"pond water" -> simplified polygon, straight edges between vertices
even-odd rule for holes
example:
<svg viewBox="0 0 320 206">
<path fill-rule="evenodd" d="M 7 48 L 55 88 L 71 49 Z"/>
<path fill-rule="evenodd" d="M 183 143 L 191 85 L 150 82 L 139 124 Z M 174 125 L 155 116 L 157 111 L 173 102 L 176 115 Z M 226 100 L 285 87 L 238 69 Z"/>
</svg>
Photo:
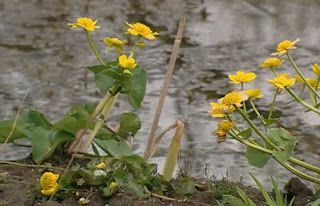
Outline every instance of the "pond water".
<svg viewBox="0 0 320 206">
<path fill-rule="evenodd" d="M 260 69 L 256 66 L 260 64 L 273 52 L 280 41 L 287 39 L 292 41 L 299 37 L 298 49 L 291 53 L 298 64 L 304 71 L 306 76 L 311 77 L 312 71 L 309 65 L 319 61 L 320 16 L 318 14 L 320 3 L 316 0 L 299 1 L 271 0 L 266 1 L 246 0 L 242 1 L 234 0 L 154 0 L 150 1 L 102 0 L 32 0 L 28 1 L 12 0 L 0 0 L 0 7 L 0 98 L 1 102 L 0 113 L 1 120 L 8 119 L 15 115 L 16 109 L 25 93 L 29 89 L 29 94 L 24 104 L 23 109 L 35 109 L 45 113 L 49 120 L 56 121 L 72 106 L 99 100 L 103 95 L 98 92 L 93 82 L 93 76 L 85 73 L 85 67 L 98 64 L 81 29 L 69 30 L 66 23 L 73 22 L 79 17 L 86 16 L 97 20 L 101 28 L 91 34 L 105 61 L 113 61 L 116 56 L 112 50 L 107 49 L 102 40 L 106 36 L 124 39 L 129 37 L 124 34 L 126 20 L 130 23 L 139 21 L 149 25 L 153 30 L 161 32 L 158 40 L 148 42 L 148 48 L 139 50 L 136 57 L 139 64 L 148 72 L 148 85 L 142 108 L 135 111 L 142 120 L 142 127 L 135 138 L 133 149 L 136 154 L 142 155 L 146 144 L 164 78 L 180 16 L 187 16 L 187 21 L 184 38 L 159 124 L 158 133 L 178 119 L 185 123 L 185 133 L 182 141 L 181 156 L 179 165 L 194 176 L 205 177 L 204 166 L 208 166 L 208 175 L 214 174 L 218 178 L 227 175 L 229 180 L 239 181 L 242 174 L 246 176 L 241 180 L 246 184 L 254 184 L 248 174 L 248 170 L 269 187 L 269 176 L 273 175 L 282 184 L 292 176 L 274 161 L 269 161 L 266 167 L 260 169 L 249 166 L 244 154 L 245 148 L 235 141 L 229 139 L 226 143 L 218 144 L 212 133 L 216 128 L 217 120 L 208 115 L 209 102 L 214 101 L 237 88 L 236 85 L 230 85 L 227 76 L 239 70 L 256 72 L 258 77 L 249 87 L 262 89 L 265 98 L 255 101 L 262 111 L 267 111 L 274 91 L 264 79 L 273 77 L 268 69 Z M 298 137 L 298 141 L 295 153 L 297 158 L 316 164 L 320 153 L 318 133 L 320 125 L 320 118 L 310 113 L 304 113 L 303 108 L 290 103 L 291 97 L 284 92 L 278 95 L 275 115 L 283 117 L 278 125 L 287 128 Z M 165 136 L 156 154 L 151 161 L 158 163 L 161 169 L 173 132 Z M 117 121 L 122 111 L 134 111 L 121 96 L 110 118 L 111 125 Z M 18 158 L 26 152 L 25 148 L 20 150 L 10 148 L 4 155 L 8 159 Z M 290 72 L 289 62 L 285 62 L 283 67 L 278 70 L 282 73 Z"/>
</svg>

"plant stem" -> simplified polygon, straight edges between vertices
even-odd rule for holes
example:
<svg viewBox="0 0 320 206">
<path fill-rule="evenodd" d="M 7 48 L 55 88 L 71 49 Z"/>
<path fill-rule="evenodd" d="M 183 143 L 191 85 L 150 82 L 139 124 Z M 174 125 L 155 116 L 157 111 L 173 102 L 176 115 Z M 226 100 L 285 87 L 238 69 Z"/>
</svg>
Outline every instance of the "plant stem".
<svg viewBox="0 0 320 206">
<path fill-rule="evenodd" d="M 286 88 L 286 89 L 291 96 L 299 103 L 305 107 L 316 113 L 320 115 L 320 110 L 312 106 L 306 102 L 304 101 L 295 94 L 290 88 Z"/>
<path fill-rule="evenodd" d="M 312 91 L 309 89 L 308 88 L 308 93 L 311 101 L 314 107 L 317 105 L 315 104 L 317 104 L 315 99 L 313 95 L 314 95 Z"/>
<path fill-rule="evenodd" d="M 131 52 L 129 58 L 133 58 L 135 54 L 136 50 L 137 47 L 140 41 L 141 37 L 141 35 L 138 35 L 133 47 Z"/>
<path fill-rule="evenodd" d="M 282 161 L 275 157 L 272 157 L 277 161 L 285 168 L 292 173 L 304 179 L 315 183 L 320 184 L 320 179 L 313 177 L 302 172 L 296 169 L 290 165 Z"/>
<path fill-rule="evenodd" d="M 279 76 L 278 75 L 275 69 L 273 68 L 275 67 L 270 67 L 275 76 Z"/>
<path fill-rule="evenodd" d="M 251 105 L 251 106 L 254 110 L 257 116 L 261 118 L 258 119 L 260 119 L 265 128 L 266 133 L 268 129 L 267 126 L 266 122 L 263 120 L 263 116 L 260 114 L 253 101 L 251 100 L 253 99 L 249 99 L 249 101 Z"/>
<path fill-rule="evenodd" d="M 318 77 L 317 82 L 315 87 L 315 91 L 317 91 L 319 85 L 320 77 Z M 316 95 L 315 93 L 314 97 L 316 105 L 317 105 L 317 100 Z"/>
<path fill-rule="evenodd" d="M 41 168 L 50 169 L 65 170 L 64 168 L 50 166 L 44 165 L 37 165 L 23 164 L 15 162 L 5 161 L 1 161 L 0 159 L 0 164 L 8 164 L 17 166 L 26 167 Z"/>
<path fill-rule="evenodd" d="M 311 91 L 319 98 L 320 98 L 320 94 L 310 85 L 308 81 L 306 81 L 306 80 L 303 74 L 302 74 L 297 66 L 293 60 L 290 54 L 287 52 L 286 54 L 290 62 L 295 70 L 303 80 L 304 82 Z"/>
<path fill-rule="evenodd" d="M 307 180 L 318 183 L 320 182 L 320 179 L 315 178 L 299 171 L 288 164 L 281 161 L 274 157 L 273 158 L 277 161 L 281 164 L 281 165 L 294 174 L 295 174 L 300 177 Z M 272 155 L 273 151 L 266 148 L 260 146 L 256 144 L 248 142 L 243 140 L 237 136 L 230 133 L 229 133 L 233 138 L 237 140 L 241 143 L 245 145 L 258 150 L 265 153 Z M 314 166 L 301 161 L 291 157 L 287 160 L 292 163 L 300 166 L 310 170 L 318 173 L 320 172 L 320 168 Z"/>
<path fill-rule="evenodd" d="M 273 108 L 275 103 L 276 97 L 278 93 L 280 90 L 279 88 L 278 88 L 273 97 L 272 104 L 271 102 L 269 114 L 268 117 L 269 120 L 272 116 L 273 110 Z"/>
<path fill-rule="evenodd" d="M 95 46 L 94 45 L 89 33 L 87 30 L 85 30 L 87 38 L 89 42 L 91 47 L 100 63 L 103 65 L 105 65 L 104 61 L 102 60 Z"/>
<path fill-rule="evenodd" d="M 245 115 L 243 111 L 241 111 L 241 109 L 235 105 L 234 106 L 236 109 L 247 122 L 256 133 L 268 144 L 273 148 L 278 151 L 280 151 L 280 149 L 267 138 L 269 137 L 267 137 L 263 134 L 262 133 L 250 119 Z"/>
<path fill-rule="evenodd" d="M 101 116 L 97 121 L 95 125 L 94 129 L 91 133 L 89 137 L 87 139 L 80 151 L 85 152 L 86 152 L 94 138 L 102 126 L 106 121 L 119 95 L 119 91 L 118 93 L 111 97 L 110 101 L 107 102 L 101 114 Z"/>
</svg>

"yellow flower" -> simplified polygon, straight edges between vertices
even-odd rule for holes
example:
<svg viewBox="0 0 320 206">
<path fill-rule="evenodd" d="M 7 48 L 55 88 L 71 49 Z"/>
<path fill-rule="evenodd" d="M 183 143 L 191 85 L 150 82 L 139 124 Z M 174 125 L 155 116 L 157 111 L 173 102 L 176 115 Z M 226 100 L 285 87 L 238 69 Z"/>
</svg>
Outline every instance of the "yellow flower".
<svg viewBox="0 0 320 206">
<path fill-rule="evenodd" d="M 85 30 L 90 31 L 95 31 L 93 30 L 97 29 L 101 27 L 99 26 L 94 25 L 96 24 L 98 20 L 92 21 L 92 19 L 84 17 L 83 18 L 79 18 L 77 19 L 77 23 L 68 23 L 69 27 L 70 26 L 72 27 L 69 29 L 73 29 L 79 27 L 83 27 Z"/>
<path fill-rule="evenodd" d="M 235 125 L 235 123 L 234 122 L 230 122 L 226 120 L 223 120 L 218 123 L 218 129 L 213 133 L 218 136 L 217 142 L 219 143 L 227 141 L 226 140 L 226 136 L 229 132 L 229 130 L 233 128 Z"/>
<path fill-rule="evenodd" d="M 227 106 L 230 106 L 235 105 L 239 107 L 242 106 L 241 102 L 246 101 L 248 99 L 248 95 L 244 92 L 243 91 L 239 92 L 238 91 L 234 91 L 234 92 L 229 93 L 224 96 L 224 97 L 219 99 L 218 102 L 218 103 L 223 104 Z"/>
<path fill-rule="evenodd" d="M 250 98 L 261 98 L 264 96 L 262 95 L 261 94 L 261 89 L 254 89 L 250 90 L 246 90 L 244 91 L 248 96 Z"/>
<path fill-rule="evenodd" d="M 247 83 L 251 81 L 256 78 L 256 74 L 252 72 L 247 73 L 247 74 L 241 71 L 237 71 L 236 75 L 233 75 L 229 74 L 228 76 L 230 80 L 233 80 L 229 83 L 237 84 L 242 83 Z"/>
<path fill-rule="evenodd" d="M 270 58 L 266 60 L 265 61 L 264 63 L 259 65 L 260 68 L 275 67 L 279 66 L 286 60 L 281 60 L 277 58 Z"/>
<path fill-rule="evenodd" d="M 297 38 L 296 40 L 292 42 L 288 40 L 283 41 L 278 44 L 277 48 L 277 52 L 270 54 L 272 55 L 276 55 L 280 56 L 287 53 L 288 50 L 292 49 L 296 49 L 295 44 L 300 41 L 300 38 Z"/>
<path fill-rule="evenodd" d="M 109 184 L 109 188 L 112 189 L 118 186 L 118 183 L 114 182 L 112 182 Z"/>
<path fill-rule="evenodd" d="M 59 174 L 55 174 L 51 172 L 46 172 L 41 176 L 40 180 L 40 184 L 41 188 L 42 188 L 41 193 L 48 196 L 53 194 L 54 193 L 58 190 L 58 186 L 57 179 L 59 178 Z"/>
<path fill-rule="evenodd" d="M 312 68 L 314 73 L 319 77 L 320 77 L 320 69 L 318 64 L 311 65 Z"/>
<path fill-rule="evenodd" d="M 101 164 L 96 165 L 96 168 L 101 169 L 105 169 L 106 167 L 105 163 L 103 162 L 99 163 Z"/>
<path fill-rule="evenodd" d="M 319 84 L 317 79 L 305 78 L 305 79 L 311 86 L 315 88 L 317 86 L 319 87 L 317 87 L 319 90 L 320 86 L 320 82 Z M 301 77 L 297 75 L 296 74 L 295 78 L 299 83 L 304 84 L 305 84 L 305 83 Z"/>
<path fill-rule="evenodd" d="M 119 62 L 120 66 L 124 69 L 133 69 L 138 65 L 135 63 L 135 59 L 131 57 L 129 58 L 126 57 L 126 55 L 121 55 L 119 58 Z"/>
<path fill-rule="evenodd" d="M 232 106 L 228 106 L 217 103 L 210 102 L 211 109 L 210 107 L 209 112 L 210 113 L 212 117 L 224 117 L 225 115 L 225 114 L 233 112 L 235 108 Z"/>
<path fill-rule="evenodd" d="M 120 40 L 117 38 L 110 38 L 106 37 L 103 39 L 105 43 L 106 44 L 110 47 L 109 48 L 115 47 L 117 50 L 118 51 L 121 53 L 123 53 L 123 48 L 121 47 L 127 43 L 127 41 L 125 40 Z"/>
<path fill-rule="evenodd" d="M 147 26 L 141 23 L 138 23 L 130 24 L 127 22 L 126 21 L 127 26 L 131 27 L 127 30 L 126 34 L 136 35 L 140 35 L 146 38 L 147 39 L 151 40 L 155 39 L 155 36 L 160 34 L 157 32 L 152 32 L 152 30 Z"/>
<path fill-rule="evenodd" d="M 285 87 L 289 87 L 293 85 L 295 83 L 295 79 L 293 78 L 289 79 L 289 75 L 287 74 L 281 74 L 279 75 L 272 80 L 269 80 L 267 79 L 268 82 L 281 89 L 284 89 Z"/>
</svg>

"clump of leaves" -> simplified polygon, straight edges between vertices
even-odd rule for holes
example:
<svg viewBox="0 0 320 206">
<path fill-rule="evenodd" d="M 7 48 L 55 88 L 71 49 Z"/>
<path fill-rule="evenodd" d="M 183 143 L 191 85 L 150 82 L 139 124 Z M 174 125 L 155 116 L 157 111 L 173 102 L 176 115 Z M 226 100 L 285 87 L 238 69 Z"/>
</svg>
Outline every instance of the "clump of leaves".
<svg viewBox="0 0 320 206">
<path fill-rule="evenodd" d="M 270 206 L 292 206 L 294 201 L 294 197 L 288 204 L 287 198 L 286 196 L 283 200 L 282 194 L 278 187 L 278 182 L 277 184 L 271 176 L 271 178 L 273 186 L 273 189 L 275 193 L 276 198 L 271 197 L 259 181 L 251 174 L 250 173 L 251 176 L 254 180 L 265 199 L 267 204 Z M 219 206 L 224 206 L 223 202 L 224 203 L 227 203 L 231 205 L 238 206 L 257 206 L 248 196 L 242 189 L 236 186 L 236 189 L 241 198 L 236 197 L 232 195 L 223 195 L 223 201 L 221 202 L 217 200 L 216 201 Z"/>
<path fill-rule="evenodd" d="M 215 182 L 215 183 L 213 187 L 210 191 L 212 194 L 214 198 L 219 200 L 223 199 L 223 196 L 228 194 L 231 195 L 236 195 L 236 190 L 234 186 L 234 185 L 229 182 L 224 178 L 222 180 L 218 182 L 219 181 Z"/>
</svg>

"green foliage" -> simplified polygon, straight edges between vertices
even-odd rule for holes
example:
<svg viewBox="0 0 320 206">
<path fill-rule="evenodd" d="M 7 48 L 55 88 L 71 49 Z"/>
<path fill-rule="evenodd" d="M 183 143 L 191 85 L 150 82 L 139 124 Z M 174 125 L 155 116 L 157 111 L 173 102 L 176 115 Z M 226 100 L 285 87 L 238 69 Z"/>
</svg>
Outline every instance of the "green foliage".
<svg viewBox="0 0 320 206">
<path fill-rule="evenodd" d="M 120 92 L 128 95 L 128 100 L 130 104 L 133 108 L 137 108 L 141 107 L 141 103 L 144 97 L 145 93 L 147 78 L 146 72 L 139 66 L 132 70 L 132 75 L 128 74 L 129 73 L 124 73 L 122 68 L 118 66 L 118 62 L 112 62 L 105 65 L 99 65 L 86 68 L 94 73 L 96 86 L 99 88 L 102 93 L 106 93 L 112 86 L 116 82 L 120 84 L 121 86 Z"/>
<path fill-rule="evenodd" d="M 246 152 L 246 156 L 250 165 L 260 168 L 264 167 L 268 161 L 271 155 L 268 154 L 256 149 L 249 147 L 247 147 Z M 260 145 L 262 144 L 257 141 L 255 142 Z"/>
<path fill-rule="evenodd" d="M 129 147 L 126 143 L 112 139 L 105 140 L 97 139 L 97 137 L 94 141 L 98 146 L 111 156 L 116 158 L 120 158 L 125 156 L 129 156 L 132 155 L 131 149 Z"/>
<path fill-rule="evenodd" d="M 276 196 L 276 200 L 273 199 L 268 193 L 258 180 L 251 174 L 250 174 L 259 188 L 260 191 L 264 197 L 268 206 L 292 206 L 294 201 L 294 197 L 290 202 L 290 203 L 287 202 L 287 198 L 283 199 L 282 196 L 281 192 L 278 188 L 278 184 L 274 181 L 272 177 L 271 178 L 273 186 L 273 190 L 274 190 Z M 236 186 L 237 191 L 241 199 L 232 195 L 223 195 L 223 201 L 221 202 L 217 200 L 216 201 L 219 206 L 224 206 L 223 202 L 224 203 L 225 203 L 236 206 L 256 206 L 256 205 L 248 196 L 243 190 Z"/>
<path fill-rule="evenodd" d="M 272 155 L 285 162 L 286 161 L 290 158 L 294 149 L 296 141 L 296 138 L 293 136 L 286 130 L 282 128 L 273 128 L 271 129 L 270 129 L 268 134 L 268 138 L 282 149 L 281 151 L 274 151 Z"/>
<path fill-rule="evenodd" d="M 176 191 L 184 195 L 192 195 L 194 193 L 195 189 L 195 184 L 193 180 L 189 177 L 185 178 L 184 178 L 180 180 L 180 184 L 176 189 Z"/>
<path fill-rule="evenodd" d="M 252 134 L 252 130 L 253 129 L 249 128 L 245 130 L 240 132 L 239 134 L 244 140 L 249 138 Z"/>
<path fill-rule="evenodd" d="M 120 122 L 120 126 L 118 132 L 119 135 L 122 136 L 130 135 L 134 136 L 139 129 L 140 129 L 141 125 L 140 119 L 136 114 L 132 113 L 123 113 L 121 116 Z"/>
</svg>

